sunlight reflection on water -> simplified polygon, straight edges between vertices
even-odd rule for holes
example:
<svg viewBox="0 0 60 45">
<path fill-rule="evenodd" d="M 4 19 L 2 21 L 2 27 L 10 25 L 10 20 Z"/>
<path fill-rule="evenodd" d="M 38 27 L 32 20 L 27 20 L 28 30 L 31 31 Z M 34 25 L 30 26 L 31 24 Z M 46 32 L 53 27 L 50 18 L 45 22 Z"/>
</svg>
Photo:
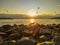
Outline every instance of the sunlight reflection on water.
<svg viewBox="0 0 60 45">
<path fill-rule="evenodd" d="M 33 19 L 30 20 L 32 24 L 33 23 L 36 21 Z"/>
</svg>

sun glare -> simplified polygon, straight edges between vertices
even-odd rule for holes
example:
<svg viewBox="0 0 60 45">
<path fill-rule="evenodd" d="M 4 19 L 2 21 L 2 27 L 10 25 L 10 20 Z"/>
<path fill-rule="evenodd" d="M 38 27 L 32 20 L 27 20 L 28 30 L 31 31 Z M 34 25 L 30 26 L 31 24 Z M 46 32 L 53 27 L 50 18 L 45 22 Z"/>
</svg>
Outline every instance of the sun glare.
<svg viewBox="0 0 60 45">
<path fill-rule="evenodd" d="M 28 13 L 29 16 L 36 16 L 36 11 L 34 10 L 29 10 Z"/>
</svg>

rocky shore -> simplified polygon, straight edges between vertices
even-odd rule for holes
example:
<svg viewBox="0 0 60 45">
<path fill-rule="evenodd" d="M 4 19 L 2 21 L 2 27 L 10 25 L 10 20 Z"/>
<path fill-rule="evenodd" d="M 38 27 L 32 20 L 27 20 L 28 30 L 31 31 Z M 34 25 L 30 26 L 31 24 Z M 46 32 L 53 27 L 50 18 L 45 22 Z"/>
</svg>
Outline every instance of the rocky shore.
<svg viewBox="0 0 60 45">
<path fill-rule="evenodd" d="M 36 23 L 31 23 L 28 25 L 21 24 L 19 25 L 13 24 L 15 25 L 9 25 L 9 24 L 1 26 L 0 29 L 0 45 L 60 45 L 60 24 L 49 24 L 45 25 Z"/>
</svg>

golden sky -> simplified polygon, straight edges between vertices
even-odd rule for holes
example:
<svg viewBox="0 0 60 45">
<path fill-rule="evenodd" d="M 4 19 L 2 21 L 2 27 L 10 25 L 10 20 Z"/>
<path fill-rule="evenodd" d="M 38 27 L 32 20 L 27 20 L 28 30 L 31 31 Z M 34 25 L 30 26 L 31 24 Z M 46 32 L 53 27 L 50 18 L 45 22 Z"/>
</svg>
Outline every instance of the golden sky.
<svg viewBox="0 0 60 45">
<path fill-rule="evenodd" d="M 11 14 L 27 14 L 28 11 L 32 9 L 34 9 L 37 13 L 37 10 L 39 15 L 42 14 L 57 14 L 55 13 L 60 14 L 60 0 L 0 0 L 0 13 Z M 39 10 L 38 8 L 39 6 Z"/>
</svg>

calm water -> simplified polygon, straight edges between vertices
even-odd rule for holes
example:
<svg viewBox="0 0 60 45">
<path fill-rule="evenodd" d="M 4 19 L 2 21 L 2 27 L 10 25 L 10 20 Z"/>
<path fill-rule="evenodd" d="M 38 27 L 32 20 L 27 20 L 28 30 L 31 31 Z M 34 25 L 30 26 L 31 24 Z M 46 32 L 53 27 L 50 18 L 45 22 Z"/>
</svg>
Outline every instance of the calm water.
<svg viewBox="0 0 60 45">
<path fill-rule="evenodd" d="M 3 20 L 5 19 L 0 19 L 0 26 L 7 24 L 13 25 L 14 24 L 18 24 L 16 25 L 21 24 L 27 24 L 35 22 L 35 23 L 44 24 L 53 24 L 54 23 L 59 24 L 60 23 L 60 19 L 7 19 Z"/>
</svg>

